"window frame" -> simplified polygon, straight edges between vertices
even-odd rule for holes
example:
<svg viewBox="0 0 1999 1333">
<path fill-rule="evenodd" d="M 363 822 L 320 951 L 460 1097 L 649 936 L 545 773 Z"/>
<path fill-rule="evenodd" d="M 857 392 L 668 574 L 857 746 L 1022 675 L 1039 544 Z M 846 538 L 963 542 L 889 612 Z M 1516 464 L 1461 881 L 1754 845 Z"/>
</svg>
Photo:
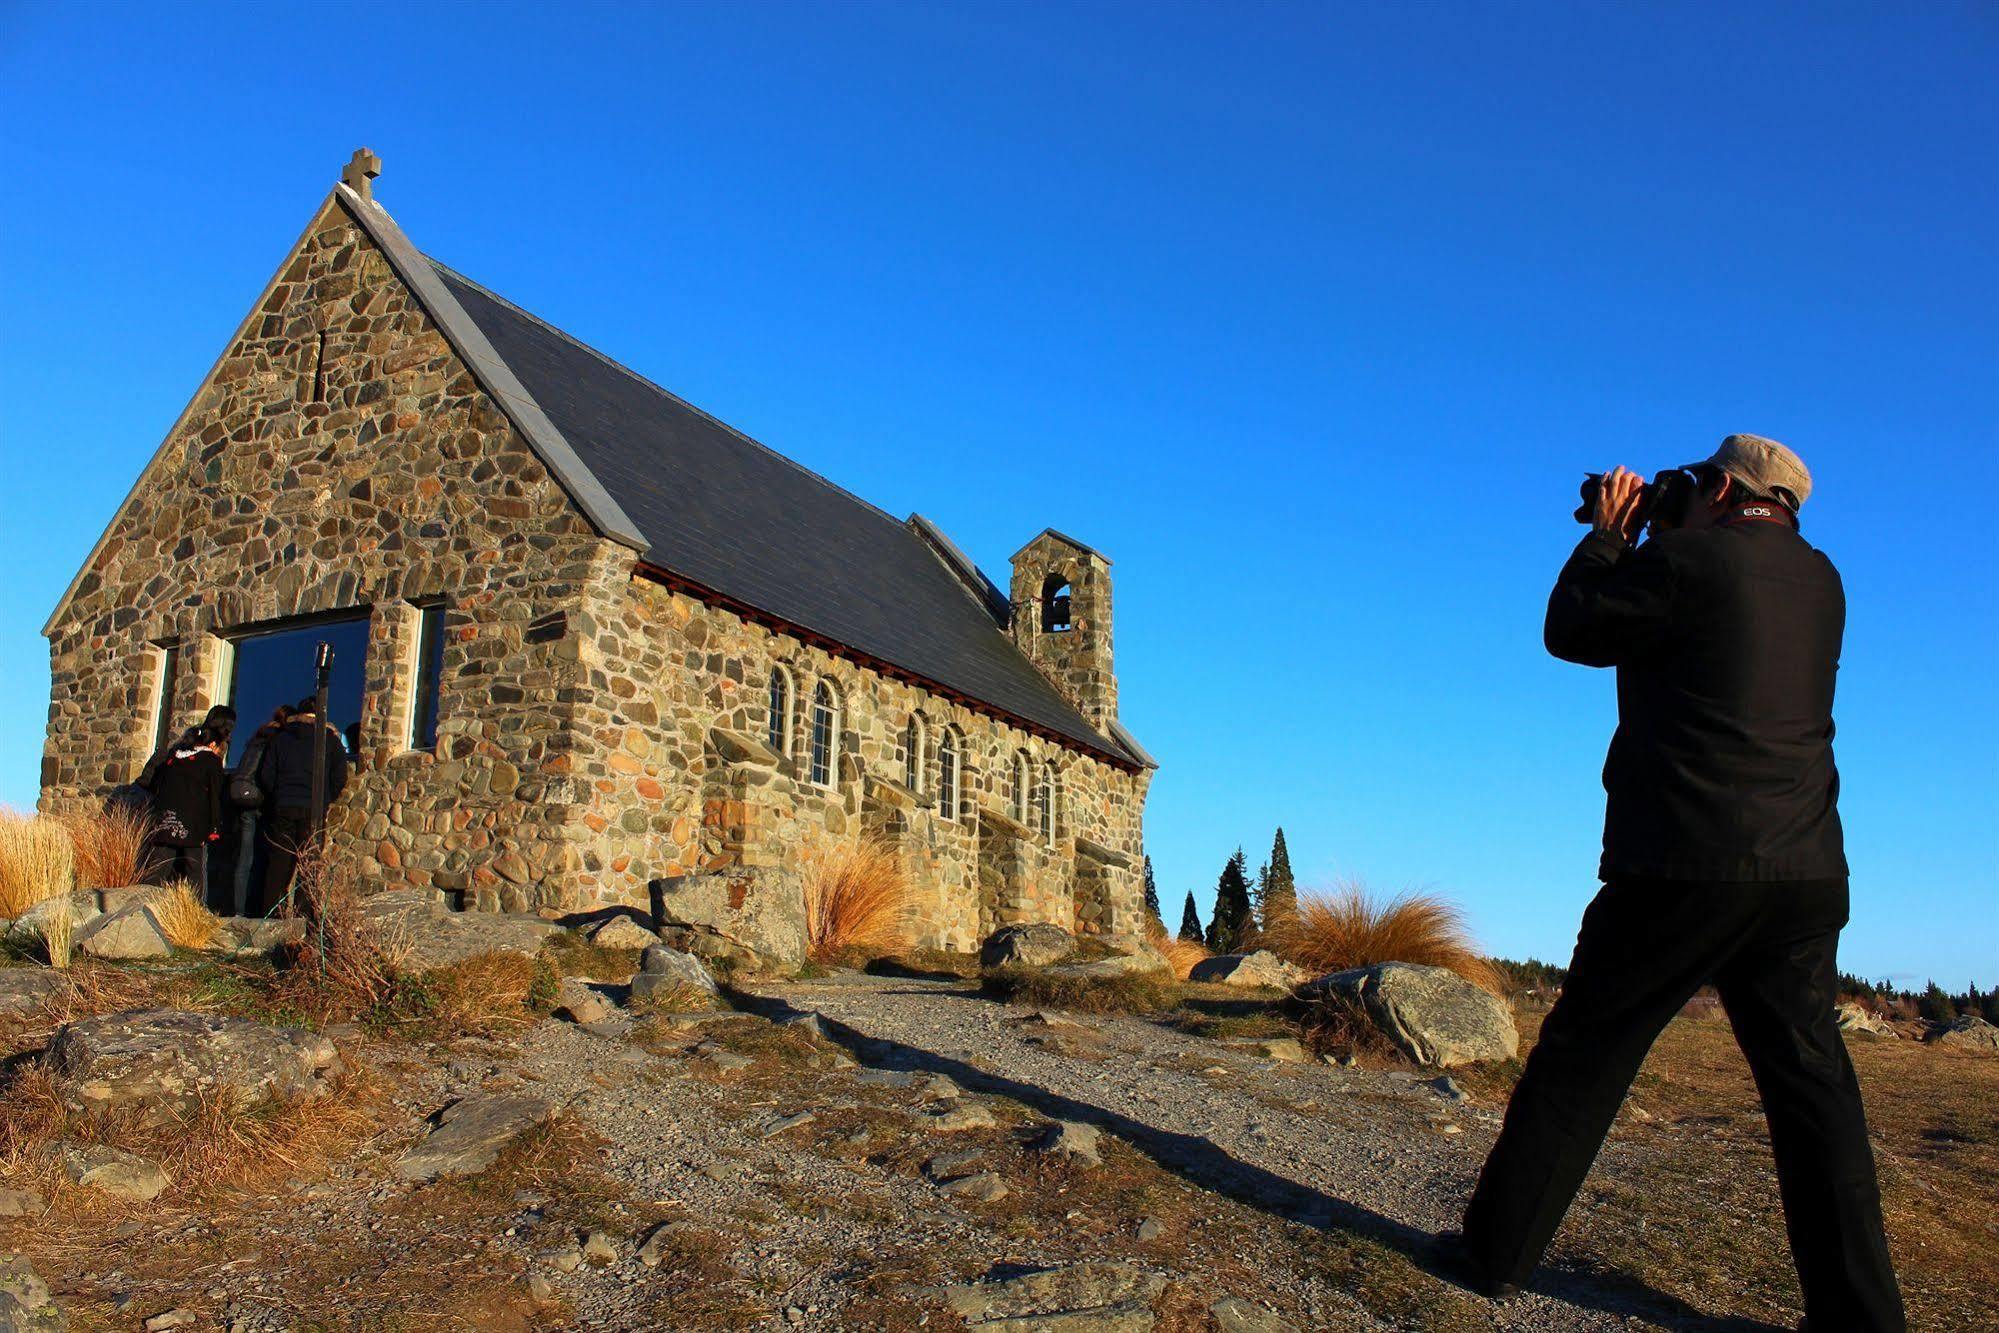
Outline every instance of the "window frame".
<svg viewBox="0 0 1999 1333">
<path fill-rule="evenodd" d="M 940 730 L 937 748 L 938 769 L 937 788 L 937 809 L 941 818 L 954 822 L 958 822 L 964 784 L 963 750 L 954 728 L 947 726 Z"/>
<path fill-rule="evenodd" d="M 1027 826 L 1033 815 L 1033 790 L 1034 782 L 1032 762 L 1024 750 L 1016 750 L 1013 756 L 1012 771 L 1011 814 L 1020 825 Z"/>
<path fill-rule="evenodd" d="M 794 750 L 794 721 L 797 710 L 797 693 L 795 676 L 784 663 L 773 664 L 767 688 L 766 704 L 770 715 L 767 720 L 766 739 L 779 758 L 790 758 Z"/>
<path fill-rule="evenodd" d="M 440 735 L 446 605 L 442 599 L 411 603 L 416 613 L 416 627 L 409 665 L 410 673 L 409 705 L 402 736 L 405 753 L 437 753 Z M 427 712 L 429 737 L 424 740 Z"/>
<path fill-rule="evenodd" d="M 928 756 L 928 723 L 921 713 L 912 713 L 905 728 L 904 741 L 904 784 L 910 792 L 920 794 L 923 788 Z"/>
<path fill-rule="evenodd" d="M 806 776 L 810 785 L 828 790 L 838 788 L 842 707 L 839 693 L 828 680 L 822 678 L 816 682 L 812 701 L 811 730 Z"/>
<path fill-rule="evenodd" d="M 182 643 L 176 639 L 153 644 L 158 653 L 158 671 L 155 685 L 152 742 L 146 756 L 147 761 L 176 738 L 172 725 L 175 711 L 175 696 L 178 692 Z"/>
<path fill-rule="evenodd" d="M 1055 844 L 1056 812 L 1056 790 L 1055 773 L 1052 765 L 1044 763 L 1041 768 L 1040 780 L 1036 787 L 1035 830 L 1045 847 L 1052 848 Z"/>
</svg>

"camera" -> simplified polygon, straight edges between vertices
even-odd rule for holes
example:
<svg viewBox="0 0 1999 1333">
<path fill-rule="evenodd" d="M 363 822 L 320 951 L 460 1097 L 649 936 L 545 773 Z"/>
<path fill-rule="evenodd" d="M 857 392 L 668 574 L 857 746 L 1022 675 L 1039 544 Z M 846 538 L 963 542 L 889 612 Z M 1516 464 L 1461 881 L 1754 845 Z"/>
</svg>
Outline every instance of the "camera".
<svg viewBox="0 0 1999 1333">
<path fill-rule="evenodd" d="M 1661 472 L 1641 488 L 1636 505 L 1636 526 L 1640 531 L 1653 523 L 1666 528 L 1682 525 L 1689 506 L 1700 490 L 1699 478 L 1690 469 L 1676 468 Z M 1592 523 L 1595 506 L 1605 474 L 1588 472 L 1580 488 L 1581 505 L 1574 513 L 1575 521 L 1586 524 Z"/>
</svg>

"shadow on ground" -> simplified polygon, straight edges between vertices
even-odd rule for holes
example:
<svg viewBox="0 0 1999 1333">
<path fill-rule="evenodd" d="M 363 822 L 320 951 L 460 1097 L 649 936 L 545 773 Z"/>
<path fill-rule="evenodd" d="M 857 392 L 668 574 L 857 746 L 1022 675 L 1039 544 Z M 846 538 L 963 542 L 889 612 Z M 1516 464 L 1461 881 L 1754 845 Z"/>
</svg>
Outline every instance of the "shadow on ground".
<svg viewBox="0 0 1999 1333">
<path fill-rule="evenodd" d="M 1088 1123 L 1116 1137 L 1189 1182 L 1285 1221 L 1364 1238 L 1394 1250 L 1437 1280 L 1459 1285 L 1434 1235 L 1235 1157 L 1207 1138 L 1177 1132 L 1019 1080 L 986 1072 L 960 1059 L 899 1042 L 876 1038 L 822 1013 L 819 1020 L 829 1039 L 846 1048 L 859 1062 L 876 1068 L 946 1074 L 968 1091 L 1009 1098 L 1050 1118 Z M 1785 1333 L 1782 1327 L 1755 1320 L 1707 1315 L 1676 1297 L 1625 1275 L 1542 1269 L 1531 1290 L 1579 1307 L 1619 1316 L 1638 1316 L 1668 1328 L 1696 1333 Z M 727 997 L 737 1008 L 778 1021 L 808 1013 L 785 999 L 732 990 Z M 907 991 L 943 1001 L 990 1003 L 972 989 L 925 986 Z M 930 980 L 918 973 L 908 979 Z"/>
</svg>

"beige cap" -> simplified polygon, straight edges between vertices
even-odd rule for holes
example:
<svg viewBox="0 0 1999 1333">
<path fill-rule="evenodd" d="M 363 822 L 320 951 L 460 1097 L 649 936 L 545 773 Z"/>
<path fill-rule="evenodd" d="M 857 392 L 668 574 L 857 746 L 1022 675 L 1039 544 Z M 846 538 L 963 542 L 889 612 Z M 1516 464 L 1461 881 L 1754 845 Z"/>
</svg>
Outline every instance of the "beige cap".
<svg viewBox="0 0 1999 1333">
<path fill-rule="evenodd" d="M 1812 483 L 1809 471 L 1797 454 L 1779 442 L 1751 434 L 1730 434 L 1711 457 L 1690 467 L 1709 466 L 1721 470 L 1757 495 L 1788 494 L 1800 508 L 1811 493 Z"/>
</svg>

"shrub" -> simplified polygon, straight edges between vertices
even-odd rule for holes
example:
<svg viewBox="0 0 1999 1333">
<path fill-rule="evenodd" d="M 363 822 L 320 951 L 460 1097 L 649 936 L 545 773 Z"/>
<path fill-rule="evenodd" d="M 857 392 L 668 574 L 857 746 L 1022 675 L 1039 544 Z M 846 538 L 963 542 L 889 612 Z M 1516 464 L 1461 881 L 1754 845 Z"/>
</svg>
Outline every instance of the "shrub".
<svg viewBox="0 0 1999 1333">
<path fill-rule="evenodd" d="M 185 881 L 177 881 L 146 897 L 145 902 L 169 942 L 177 948 L 204 949 L 213 942 L 222 927 L 219 919 L 205 907 L 191 885 Z"/>
<path fill-rule="evenodd" d="M 1161 923 L 1154 919 L 1148 931 L 1149 942 L 1165 957 L 1176 979 L 1183 981 L 1187 980 L 1193 967 L 1212 955 L 1202 942 L 1171 936 Z"/>
<path fill-rule="evenodd" d="M 76 812 L 60 817 L 74 849 L 78 888 L 121 888 L 140 882 L 145 841 L 152 829 L 150 817 L 143 813 L 121 808 Z"/>
<path fill-rule="evenodd" d="M 1405 894 L 1380 904 L 1373 899 L 1357 883 L 1330 893 L 1301 894 L 1295 911 L 1271 925 L 1268 942 L 1279 954 L 1316 975 L 1384 962 L 1399 962 L 1448 968 L 1479 987 L 1503 998 L 1506 989 L 1498 972 L 1471 942 L 1458 906 L 1432 894 Z"/>
<path fill-rule="evenodd" d="M 16 919 L 44 900 L 71 892 L 75 882 L 75 855 L 63 826 L 55 820 L 0 809 L 0 918 Z"/>
<path fill-rule="evenodd" d="M 1178 988 L 1165 976 L 1157 972 L 1083 975 L 1052 969 L 1026 967 L 1001 967 L 985 974 L 986 989 L 1005 1001 L 1026 1005 L 1092 1013 L 1157 1013 L 1172 1009 L 1178 1000 Z"/>
<path fill-rule="evenodd" d="M 301 857 L 295 879 L 298 900 L 306 907 L 306 932 L 301 942 L 280 951 L 278 959 L 283 971 L 274 990 L 280 1002 L 322 1021 L 348 1021 L 381 1007 L 393 996 L 407 951 L 407 942 L 389 935 L 361 910 L 360 894 L 351 869 L 327 862 L 311 848 Z"/>
<path fill-rule="evenodd" d="M 912 887 L 899 857 L 891 847 L 873 839 L 855 843 L 823 844 L 808 850 L 803 859 L 808 958 L 822 964 L 852 953 L 883 954 L 905 949 L 912 945 Z"/>
</svg>

